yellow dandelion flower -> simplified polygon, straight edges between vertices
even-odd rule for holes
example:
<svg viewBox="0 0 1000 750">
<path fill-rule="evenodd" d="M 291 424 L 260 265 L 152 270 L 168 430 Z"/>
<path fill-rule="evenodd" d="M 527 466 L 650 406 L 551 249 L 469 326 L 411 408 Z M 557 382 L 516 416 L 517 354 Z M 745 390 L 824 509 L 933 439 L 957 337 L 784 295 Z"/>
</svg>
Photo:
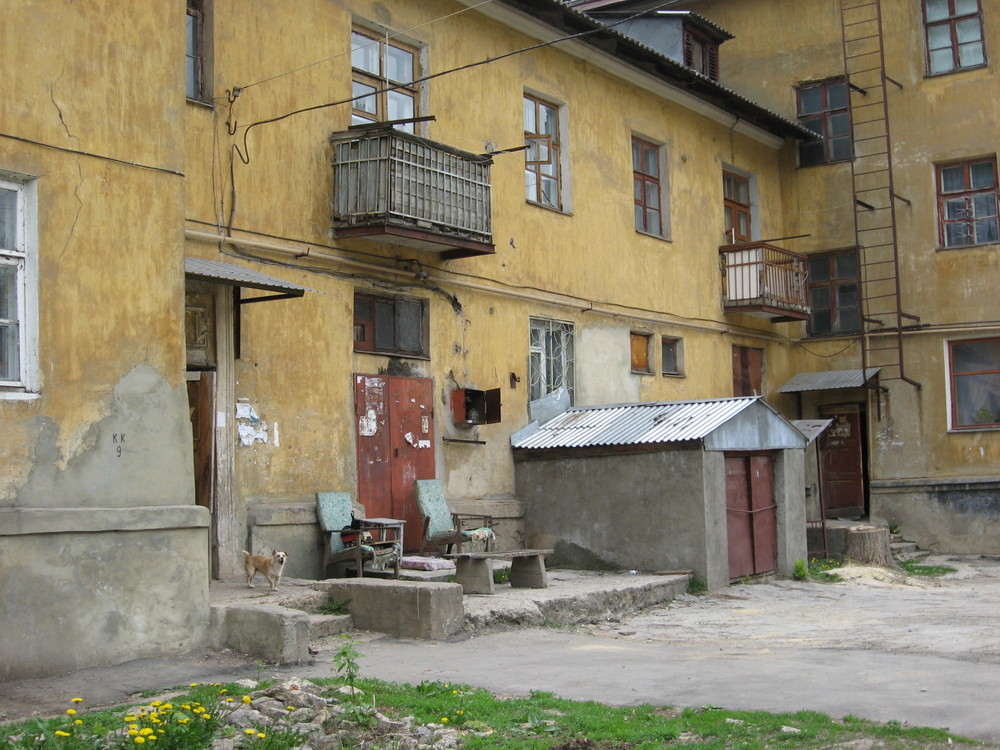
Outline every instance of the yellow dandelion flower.
<svg viewBox="0 0 1000 750">
<path fill-rule="evenodd" d="M 72 700 L 73 703 L 79 703 L 83 701 L 84 699 L 80 697 L 74 697 Z"/>
<path fill-rule="evenodd" d="M 83 720 L 79 719 L 76 719 L 74 722 L 75 725 L 81 725 L 83 724 Z"/>
<path fill-rule="evenodd" d="M 167 703 L 162 705 L 161 709 L 165 711 L 172 710 L 173 708 L 172 704 Z"/>
<path fill-rule="evenodd" d="M 287 706 L 287 710 L 289 711 L 293 711 L 297 709 L 296 708 L 295 706 Z"/>
<path fill-rule="evenodd" d="M 210 714 L 206 713 L 202 714 L 202 716 L 203 719 L 208 720 L 212 718 Z"/>
<path fill-rule="evenodd" d="M 263 739 L 266 738 L 266 734 L 264 733 L 259 733 L 255 736 L 259 739 Z"/>
<path fill-rule="evenodd" d="M 147 727 L 140 730 L 139 731 L 139 735 L 142 736 L 147 736 L 153 733 L 154 729 Z"/>
<path fill-rule="evenodd" d="M 129 736 L 133 736 L 133 737 L 138 735 L 138 730 L 134 728 L 132 728 L 128 731 Z"/>
<path fill-rule="evenodd" d="M 458 693 L 458 691 L 456 690 L 452 690 L 452 694 L 457 695 Z"/>
<path fill-rule="evenodd" d="M 230 703 L 231 703 L 235 700 L 231 697 L 225 699 L 225 702 Z"/>
<path fill-rule="evenodd" d="M 76 709 L 71 708 L 66 710 L 67 715 L 74 715 L 77 713 Z"/>
<path fill-rule="evenodd" d="M 242 698 L 242 703 L 247 704 L 251 703 L 252 698 L 251 700 L 250 696 L 244 695 Z"/>
<path fill-rule="evenodd" d="M 198 686 L 198 684 L 197 682 L 193 682 L 188 686 L 193 688 Z"/>
<path fill-rule="evenodd" d="M 134 739 L 135 744 L 144 744 L 146 741 L 145 737 L 140 736 L 136 736 Z"/>
<path fill-rule="evenodd" d="M 136 717 L 133 715 L 129 715 L 124 717 L 124 721 L 127 723 L 131 723 L 136 721 Z"/>
<path fill-rule="evenodd" d="M 156 708 L 161 706 L 162 705 L 162 701 L 156 700 L 158 701 L 154 701 L 149 704 L 150 706 Z"/>
<path fill-rule="evenodd" d="M 191 705 L 189 704 L 184 704 L 183 703 L 182 708 L 186 710 L 190 710 L 191 709 Z"/>
<path fill-rule="evenodd" d="M 71 734 L 62 730 L 57 730 L 56 729 L 55 734 L 60 737 L 69 737 L 72 735 Z"/>
<path fill-rule="evenodd" d="M 253 736 L 256 732 L 256 730 L 252 729 L 246 729 L 245 732 L 248 736 Z"/>
<path fill-rule="evenodd" d="M 464 715 L 464 711 L 462 710 L 457 710 L 456 713 L 458 715 Z"/>
<path fill-rule="evenodd" d="M 449 718 L 447 717 L 442 717 L 441 722 L 443 723 L 447 723 L 449 722 Z"/>
<path fill-rule="evenodd" d="M 228 690 L 224 688 L 219 691 L 221 693 L 219 694 L 224 694 L 228 692 Z M 216 687 L 218 684 L 220 683 L 216 683 Z"/>
</svg>

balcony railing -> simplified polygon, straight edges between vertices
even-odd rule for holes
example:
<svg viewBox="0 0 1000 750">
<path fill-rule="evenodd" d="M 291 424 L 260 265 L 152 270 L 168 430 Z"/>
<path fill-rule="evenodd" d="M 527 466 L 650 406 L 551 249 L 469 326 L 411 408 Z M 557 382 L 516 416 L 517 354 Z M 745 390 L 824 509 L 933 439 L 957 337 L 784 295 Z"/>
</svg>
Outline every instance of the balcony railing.
<svg viewBox="0 0 1000 750">
<path fill-rule="evenodd" d="M 725 245 L 720 248 L 723 282 L 723 304 L 726 312 L 738 312 L 767 317 L 775 321 L 802 320 L 808 319 L 809 313 L 806 283 L 807 274 L 805 257 L 766 243 L 758 242 Z"/>
<path fill-rule="evenodd" d="M 383 125 L 356 129 L 332 135 L 334 200 L 333 224 L 337 237 L 366 237 L 440 252 L 444 259 L 492 253 L 490 159 L 460 151 Z"/>
</svg>

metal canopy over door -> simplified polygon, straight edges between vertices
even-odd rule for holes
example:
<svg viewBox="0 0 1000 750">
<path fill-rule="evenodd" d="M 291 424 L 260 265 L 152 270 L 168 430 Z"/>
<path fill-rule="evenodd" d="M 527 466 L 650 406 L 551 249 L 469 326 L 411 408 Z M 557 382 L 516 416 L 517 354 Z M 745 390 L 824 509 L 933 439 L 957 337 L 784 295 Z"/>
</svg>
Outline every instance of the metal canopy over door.
<svg viewBox="0 0 1000 750">
<path fill-rule="evenodd" d="M 772 572 L 777 569 L 777 518 L 774 497 L 774 471 L 773 460 L 770 455 L 727 455 L 725 459 L 729 570 L 730 580 L 750 575 Z"/>
<path fill-rule="evenodd" d="M 820 408 L 820 417 L 833 419 L 831 426 L 823 432 L 819 439 L 820 467 L 820 484 L 828 517 L 852 515 L 862 515 L 865 511 L 863 444 L 861 407 L 857 404 L 843 404 Z"/>
<path fill-rule="evenodd" d="M 406 521 L 404 544 L 405 549 L 416 549 L 420 543 L 422 524 L 415 502 L 414 480 L 435 478 L 433 399 L 433 385 L 430 379 L 392 376 L 355 374 L 354 378 L 358 477 L 358 500 L 365 508 L 367 516 L 398 518 Z"/>
</svg>

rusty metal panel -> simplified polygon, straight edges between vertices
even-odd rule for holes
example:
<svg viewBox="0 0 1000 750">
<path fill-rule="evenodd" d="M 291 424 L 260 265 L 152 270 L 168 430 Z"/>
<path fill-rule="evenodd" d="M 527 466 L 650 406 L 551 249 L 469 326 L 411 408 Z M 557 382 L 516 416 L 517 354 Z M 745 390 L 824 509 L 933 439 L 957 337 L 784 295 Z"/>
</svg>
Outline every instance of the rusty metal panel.
<svg viewBox="0 0 1000 750">
<path fill-rule="evenodd" d="M 390 467 L 390 440 L 388 426 L 389 412 L 387 398 L 388 383 L 386 377 L 356 374 L 354 378 L 355 404 L 355 429 L 358 477 L 358 500 L 365 508 L 367 515 L 374 517 L 391 517 L 392 501 Z"/>
<path fill-rule="evenodd" d="M 749 456 L 727 456 L 725 460 L 729 571 L 731 579 L 775 571 L 777 567 L 777 521 L 774 491 L 773 459 L 766 455 Z"/>
<path fill-rule="evenodd" d="M 404 544 L 405 550 L 419 547 L 422 531 L 422 520 L 416 505 L 414 481 L 418 479 L 434 479 L 436 470 L 434 444 L 433 383 L 429 378 L 389 377 L 388 381 L 390 394 L 391 486 L 391 517 L 406 521 Z"/>
<path fill-rule="evenodd" d="M 773 459 L 769 456 L 750 456 L 748 462 L 752 511 L 754 570 L 756 574 L 771 572 L 777 570 L 777 522 L 776 505 L 774 499 L 774 478 Z"/>
<path fill-rule="evenodd" d="M 745 457 L 725 457 L 729 573 L 730 580 L 754 574 L 754 561 L 752 535 L 751 501 L 747 479 L 747 463 Z"/>
</svg>

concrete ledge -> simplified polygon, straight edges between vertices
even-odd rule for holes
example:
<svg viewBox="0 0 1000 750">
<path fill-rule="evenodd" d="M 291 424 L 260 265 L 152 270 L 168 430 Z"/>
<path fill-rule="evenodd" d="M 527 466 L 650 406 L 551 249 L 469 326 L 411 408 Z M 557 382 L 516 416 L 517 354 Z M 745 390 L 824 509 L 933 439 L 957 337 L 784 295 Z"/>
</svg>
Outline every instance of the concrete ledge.
<svg viewBox="0 0 1000 750">
<path fill-rule="evenodd" d="M 207 508 L 194 505 L 174 506 L 149 506 L 126 508 L 25 508 L 0 509 L 0 536 L 67 533 L 102 533 L 118 531 L 142 531 L 168 529 L 207 528 L 210 523 L 210 513 Z"/>
<path fill-rule="evenodd" d="M 305 662 L 309 659 L 310 617 L 304 612 L 276 605 L 228 604 L 212 605 L 212 622 L 216 629 L 215 643 L 277 664 Z"/>
<path fill-rule="evenodd" d="M 353 621 L 351 615 L 328 615 L 316 614 L 314 615 L 308 615 L 310 637 L 313 639 L 337 635 L 353 629 Z"/>
<path fill-rule="evenodd" d="M 348 607 L 355 628 L 406 637 L 425 639 L 444 638 L 460 631 L 465 623 L 462 587 L 452 583 L 430 583 L 362 578 L 331 579 L 315 583 L 314 589 L 331 593 L 337 599 L 350 601 Z"/>
</svg>

